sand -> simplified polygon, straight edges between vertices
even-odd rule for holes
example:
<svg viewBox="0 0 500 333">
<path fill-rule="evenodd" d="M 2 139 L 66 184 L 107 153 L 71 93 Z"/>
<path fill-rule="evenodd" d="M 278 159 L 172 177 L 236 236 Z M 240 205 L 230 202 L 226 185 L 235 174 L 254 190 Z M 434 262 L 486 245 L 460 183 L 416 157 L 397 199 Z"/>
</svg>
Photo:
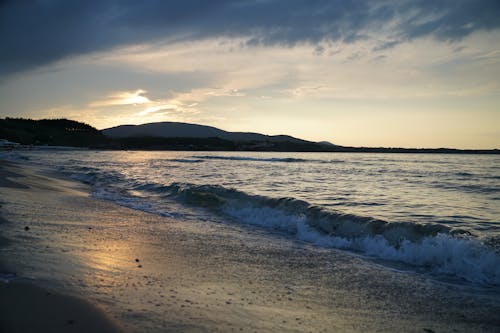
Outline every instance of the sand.
<svg viewBox="0 0 500 333">
<path fill-rule="evenodd" d="M 393 332 L 468 332 L 473 331 L 496 332 L 500 327 L 500 300 L 485 287 L 436 281 L 426 275 L 391 268 L 344 251 L 318 248 L 288 238 L 284 235 L 252 227 L 218 220 L 209 214 L 203 219 L 186 216 L 181 220 L 150 214 L 92 198 L 86 186 L 39 170 L 12 165 L 2 165 L 9 172 L 8 187 L 0 187 L 3 215 L 11 222 L 1 225 L 0 229 L 11 243 L 0 252 L 0 258 L 9 269 L 40 287 L 31 287 L 11 282 L 0 289 L 2 299 L 14 299 L 23 293 L 32 293 L 26 299 L 35 299 L 39 302 L 53 301 L 43 291 L 47 289 L 86 300 L 82 308 L 63 315 L 56 311 L 57 325 L 72 329 L 88 320 L 76 316 L 81 313 L 108 316 L 127 332 L 364 332 L 370 331 Z M 15 310 L 18 318 L 30 318 L 36 316 L 29 311 Z M 18 309 L 27 309 L 28 305 L 20 305 Z"/>
<path fill-rule="evenodd" d="M 0 332 L 21 332 L 25 333 L 32 332 L 120 332 L 116 325 L 100 310 L 94 305 L 82 299 L 61 294 L 31 284 L 11 282 L 12 283 L 0 283 Z"/>
<path fill-rule="evenodd" d="M 83 333 L 92 332 L 118 332 L 123 331 L 102 310 L 84 299 L 62 294 L 35 284 L 17 281 L 1 281 L 0 286 L 0 332 L 5 333 L 56 332 L 79 332 Z M 14 189 L 12 188 L 29 190 L 29 186 L 17 182 L 16 179 L 23 176 L 11 170 L 17 169 L 11 164 L 0 160 L 0 187 Z M 11 241 L 0 234 L 0 248 L 11 245 Z M 6 276 L 8 271 L 0 260 L 0 276 Z M 0 233 L 2 229 L 2 225 L 9 223 L 0 215 Z"/>
</svg>

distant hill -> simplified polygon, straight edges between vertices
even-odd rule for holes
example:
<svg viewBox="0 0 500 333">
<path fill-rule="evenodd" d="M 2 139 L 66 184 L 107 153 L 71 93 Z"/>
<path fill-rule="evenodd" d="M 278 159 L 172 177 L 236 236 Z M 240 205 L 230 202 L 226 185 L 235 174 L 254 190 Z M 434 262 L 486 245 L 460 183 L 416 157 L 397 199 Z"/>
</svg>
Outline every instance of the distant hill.
<svg viewBox="0 0 500 333">
<path fill-rule="evenodd" d="M 155 123 L 149 123 L 141 125 L 122 125 L 101 130 L 103 134 L 109 137 L 114 138 L 139 137 L 164 137 L 162 138 L 173 137 L 183 138 L 190 137 L 203 138 L 214 137 L 218 137 L 225 133 L 225 131 L 213 127 L 193 124 L 172 122 L 159 122 Z"/>
<path fill-rule="evenodd" d="M 321 141 L 316 143 L 318 143 L 318 144 L 331 147 L 335 147 L 338 146 L 330 142 L 326 141 Z"/>
<path fill-rule="evenodd" d="M 276 142 L 309 143 L 314 143 L 309 141 L 304 140 L 285 135 L 278 135 L 272 136 L 249 132 L 229 132 L 214 127 L 202 125 L 178 122 L 158 122 L 156 123 L 150 123 L 139 125 L 123 125 L 101 130 L 105 135 L 112 138 L 150 137 L 173 138 L 217 138 L 237 142 L 261 141 Z"/>
<path fill-rule="evenodd" d="M 76 121 L 64 119 L 51 119 L 35 120 L 19 118 L 8 118 L 0 119 L 0 139 L 4 139 L 25 145 L 40 145 L 63 146 L 85 147 L 105 145 L 107 139 L 100 131 L 89 125 Z"/>
</svg>

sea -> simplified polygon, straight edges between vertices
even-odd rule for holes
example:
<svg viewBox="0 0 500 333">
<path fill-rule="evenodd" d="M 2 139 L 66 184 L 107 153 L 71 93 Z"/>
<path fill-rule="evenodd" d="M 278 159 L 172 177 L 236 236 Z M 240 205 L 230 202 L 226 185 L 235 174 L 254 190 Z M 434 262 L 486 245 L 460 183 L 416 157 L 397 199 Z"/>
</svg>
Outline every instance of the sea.
<svg viewBox="0 0 500 333">
<path fill-rule="evenodd" d="M 500 155 L 332 153 L 222 152 L 118 151 L 43 149 L 39 150 L 20 150 L 2 154 L 4 158 L 56 171 L 91 186 L 93 197 L 111 201 L 123 206 L 192 223 L 198 220 L 232 224 L 242 224 L 317 247 L 334 248 L 354 253 L 367 260 L 373 260 L 392 268 L 396 267 L 441 279 L 452 279 L 466 283 L 500 286 Z"/>
</svg>

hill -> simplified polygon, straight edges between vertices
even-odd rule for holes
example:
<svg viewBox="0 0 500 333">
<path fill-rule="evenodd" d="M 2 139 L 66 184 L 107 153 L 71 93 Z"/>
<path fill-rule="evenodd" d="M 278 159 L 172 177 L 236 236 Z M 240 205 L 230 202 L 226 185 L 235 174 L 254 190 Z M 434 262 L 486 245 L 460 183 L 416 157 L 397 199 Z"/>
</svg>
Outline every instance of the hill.
<svg viewBox="0 0 500 333">
<path fill-rule="evenodd" d="M 270 136 L 251 132 L 230 132 L 209 126 L 195 124 L 176 122 L 160 122 L 156 123 L 150 123 L 139 125 L 123 125 L 101 130 L 105 135 L 112 138 L 150 137 L 173 138 L 218 138 L 223 140 L 227 140 L 235 142 L 265 141 L 270 142 L 286 142 L 299 143 L 303 144 L 312 142 L 295 138 L 291 136 L 281 135 Z"/>
<path fill-rule="evenodd" d="M 107 139 L 100 131 L 89 125 L 76 121 L 64 119 L 52 119 L 36 120 L 17 118 L 8 118 L 0 119 L 0 138 L 26 145 L 38 145 L 67 146 L 82 147 L 101 146 L 105 144 Z"/>
</svg>

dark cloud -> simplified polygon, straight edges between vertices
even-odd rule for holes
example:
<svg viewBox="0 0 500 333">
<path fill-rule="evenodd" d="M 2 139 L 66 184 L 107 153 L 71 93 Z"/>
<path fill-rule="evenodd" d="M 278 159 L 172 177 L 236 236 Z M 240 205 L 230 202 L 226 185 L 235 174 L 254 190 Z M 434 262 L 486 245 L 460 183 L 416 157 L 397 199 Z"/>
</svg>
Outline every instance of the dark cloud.
<svg viewBox="0 0 500 333">
<path fill-rule="evenodd" d="M 185 0 L 180 1 L 156 0 L 85 0 L 40 0 L 36 1 L 20 0 L 7 1 L 1 0 L 0 5 L 0 74 L 4 75 L 35 68 L 69 57 L 119 46 L 158 40 L 166 41 L 191 40 L 213 37 L 245 37 L 248 45 L 282 45 L 292 47 L 300 43 L 318 44 L 327 41 L 339 41 L 350 43 L 363 39 L 374 32 L 383 31 L 387 34 L 377 49 L 382 50 L 412 39 L 428 36 L 445 41 L 458 40 L 478 30 L 492 30 L 500 27 L 500 0 L 396 0 L 392 1 L 348 0 Z M 389 22 L 392 30 L 388 32 L 385 28 Z"/>
<path fill-rule="evenodd" d="M 446 1 L 419 0 L 415 1 L 411 1 L 401 7 L 402 13 L 414 13 L 406 19 L 402 30 L 405 38 L 415 38 L 425 36 L 431 34 L 435 37 L 442 40 L 455 40 L 460 39 L 477 30 L 488 30 L 500 28 L 500 1 L 496 0 L 466 0 Z"/>
</svg>

